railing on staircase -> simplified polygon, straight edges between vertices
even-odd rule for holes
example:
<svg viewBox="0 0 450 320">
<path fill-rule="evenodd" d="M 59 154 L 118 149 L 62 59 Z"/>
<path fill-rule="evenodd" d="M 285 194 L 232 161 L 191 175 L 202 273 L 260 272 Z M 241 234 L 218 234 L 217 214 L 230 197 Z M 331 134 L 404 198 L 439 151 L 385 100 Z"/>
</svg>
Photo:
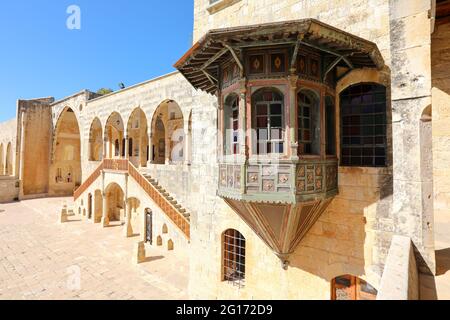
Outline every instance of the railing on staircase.
<svg viewBox="0 0 450 320">
<path fill-rule="evenodd" d="M 104 165 L 104 169 L 110 170 L 121 171 L 126 171 L 126 173 L 129 169 L 129 161 L 126 159 L 106 159 L 103 161 Z"/>
<path fill-rule="evenodd" d="M 94 172 L 82 183 L 80 187 L 75 190 L 74 195 L 74 200 L 76 201 L 87 189 L 93 183 L 94 183 L 97 178 L 100 177 L 102 171 L 104 166 L 104 162 L 102 162 Z"/>
<path fill-rule="evenodd" d="M 188 220 L 176 209 L 174 205 L 161 194 L 134 166 L 133 164 L 129 163 L 128 167 L 129 169 L 128 171 L 130 175 L 144 190 L 163 211 L 173 222 L 186 236 L 190 240 L 190 224 Z"/>
<path fill-rule="evenodd" d="M 100 165 L 82 185 L 75 191 L 74 196 L 75 202 L 100 175 L 102 170 L 110 170 L 127 172 L 152 199 L 184 234 L 190 240 L 190 223 L 182 213 L 167 199 L 155 187 L 147 178 L 143 176 L 133 164 L 126 159 L 104 159 Z"/>
</svg>

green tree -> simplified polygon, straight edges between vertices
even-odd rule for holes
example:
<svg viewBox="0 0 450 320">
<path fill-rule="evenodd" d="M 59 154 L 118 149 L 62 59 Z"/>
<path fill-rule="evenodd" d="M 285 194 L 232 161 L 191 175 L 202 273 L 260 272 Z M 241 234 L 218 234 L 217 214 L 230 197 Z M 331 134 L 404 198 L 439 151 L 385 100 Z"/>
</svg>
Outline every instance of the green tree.
<svg viewBox="0 0 450 320">
<path fill-rule="evenodd" d="M 98 90 L 97 93 L 97 94 L 102 95 L 104 95 L 114 92 L 112 89 L 108 88 L 102 88 Z"/>
</svg>

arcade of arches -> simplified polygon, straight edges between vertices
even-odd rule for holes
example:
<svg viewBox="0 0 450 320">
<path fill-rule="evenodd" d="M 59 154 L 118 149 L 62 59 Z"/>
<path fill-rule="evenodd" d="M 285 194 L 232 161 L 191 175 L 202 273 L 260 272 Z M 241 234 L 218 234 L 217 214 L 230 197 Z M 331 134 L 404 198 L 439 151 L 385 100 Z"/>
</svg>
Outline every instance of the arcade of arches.
<svg viewBox="0 0 450 320">
<path fill-rule="evenodd" d="M 185 123 L 182 111 L 178 104 L 172 100 L 166 100 L 158 106 L 151 121 L 151 126 L 148 125 L 148 119 L 146 113 L 140 108 L 136 108 L 131 114 L 125 128 L 125 122 L 121 115 L 117 112 L 113 112 L 106 122 L 104 130 L 102 130 L 102 125 L 100 120 L 96 117 L 91 124 L 89 136 L 89 161 L 100 161 L 105 158 L 110 159 L 115 159 L 126 158 L 136 167 L 146 167 L 148 163 L 159 164 L 173 164 L 182 163 L 185 161 L 189 162 L 191 157 L 190 153 L 192 141 L 192 114 L 190 114 L 187 131 L 185 131 Z"/>
</svg>

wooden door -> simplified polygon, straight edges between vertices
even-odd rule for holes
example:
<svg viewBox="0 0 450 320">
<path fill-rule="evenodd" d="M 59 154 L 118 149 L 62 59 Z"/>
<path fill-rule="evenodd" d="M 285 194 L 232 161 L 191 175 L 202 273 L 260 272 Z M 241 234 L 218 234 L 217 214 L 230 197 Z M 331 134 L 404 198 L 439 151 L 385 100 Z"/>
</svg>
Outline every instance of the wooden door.
<svg viewBox="0 0 450 320">
<path fill-rule="evenodd" d="M 332 286 L 331 299 L 334 300 L 376 300 L 377 290 L 365 281 L 354 276 L 346 275 L 335 278 L 332 282 Z"/>
</svg>

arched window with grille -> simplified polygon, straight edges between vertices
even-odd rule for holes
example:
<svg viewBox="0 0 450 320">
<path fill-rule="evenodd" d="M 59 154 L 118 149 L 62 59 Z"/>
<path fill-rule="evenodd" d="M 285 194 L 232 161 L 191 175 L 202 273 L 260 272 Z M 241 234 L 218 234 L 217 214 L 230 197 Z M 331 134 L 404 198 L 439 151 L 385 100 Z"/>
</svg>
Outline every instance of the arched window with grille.
<svg viewBox="0 0 450 320">
<path fill-rule="evenodd" d="M 285 126 L 284 123 L 284 99 L 283 94 L 276 89 L 272 88 L 263 88 L 254 93 L 252 97 L 253 113 L 253 126 L 256 131 L 256 142 L 253 143 L 253 152 L 260 155 L 273 154 L 280 154 L 284 153 Z"/>
<path fill-rule="evenodd" d="M 243 235 L 239 231 L 232 229 L 226 230 L 223 235 L 223 280 L 234 284 L 240 287 L 244 286 L 245 280 L 245 253 L 246 241 Z"/>
<path fill-rule="evenodd" d="M 378 84 L 368 83 L 360 83 L 352 86 L 343 91 L 340 95 L 341 137 L 341 165 L 346 166 L 375 167 L 382 167 L 387 165 L 387 136 L 386 132 L 387 118 L 387 108 L 386 87 Z"/>
<path fill-rule="evenodd" d="M 237 94 L 232 94 L 226 98 L 224 108 L 224 150 L 226 155 L 239 154 L 239 98 Z"/>
<path fill-rule="evenodd" d="M 299 150 L 299 154 L 310 155 L 320 155 L 320 148 L 321 144 L 320 133 L 320 100 L 317 98 L 316 94 L 308 90 L 303 90 L 298 93 L 298 128 Z"/>
</svg>

